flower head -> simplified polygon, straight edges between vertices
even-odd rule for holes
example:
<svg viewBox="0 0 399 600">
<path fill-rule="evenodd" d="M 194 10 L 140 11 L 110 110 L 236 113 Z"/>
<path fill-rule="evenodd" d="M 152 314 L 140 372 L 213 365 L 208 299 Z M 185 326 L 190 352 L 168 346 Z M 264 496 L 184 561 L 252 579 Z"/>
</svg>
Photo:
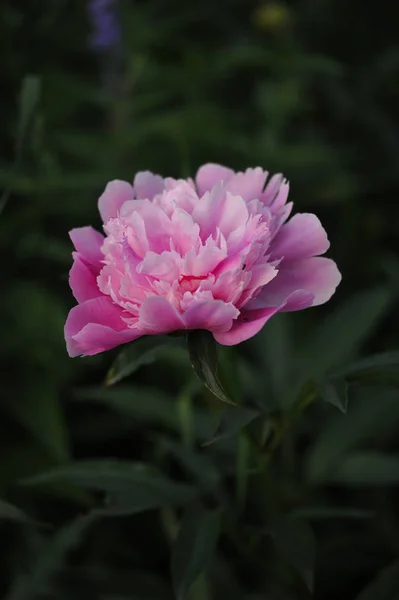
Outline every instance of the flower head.
<svg viewBox="0 0 399 600">
<path fill-rule="evenodd" d="M 116 0 L 90 0 L 88 4 L 88 11 L 93 31 L 90 41 L 90 44 L 93 49 L 100 52 L 107 52 L 119 45 L 121 38 L 121 29 L 118 17 L 117 10 Z"/>
<path fill-rule="evenodd" d="M 206 164 L 199 169 L 195 180 L 177 180 L 142 171 L 137 174 L 132 185 L 123 181 L 110 181 L 99 200 L 99 209 L 104 225 L 105 237 L 90 227 L 71 230 L 70 235 L 76 249 L 69 282 L 78 304 L 69 313 L 65 327 L 65 336 L 70 356 L 95 354 L 146 335 L 162 334 L 180 330 L 205 329 L 211 331 L 218 342 L 225 345 L 235 345 L 255 335 L 274 314 L 280 311 L 294 311 L 321 304 L 330 299 L 342 277 L 332 260 L 320 257 L 329 247 L 327 236 L 318 218 L 312 214 L 297 214 L 287 221 L 293 205 L 287 202 L 289 186 L 280 174 L 269 177 L 260 167 L 238 173 L 217 164 Z"/>
</svg>

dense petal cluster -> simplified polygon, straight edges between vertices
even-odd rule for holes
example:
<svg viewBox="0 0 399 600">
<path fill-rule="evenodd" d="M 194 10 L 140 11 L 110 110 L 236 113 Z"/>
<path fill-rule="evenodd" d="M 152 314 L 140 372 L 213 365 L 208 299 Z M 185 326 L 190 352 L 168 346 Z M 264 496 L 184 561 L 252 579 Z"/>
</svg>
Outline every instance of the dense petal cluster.
<svg viewBox="0 0 399 600">
<path fill-rule="evenodd" d="M 105 237 L 90 227 L 75 229 L 69 233 L 76 249 L 69 282 L 78 304 L 69 313 L 65 327 L 65 336 L 70 356 L 95 354 L 140 337 L 182 330 L 203 329 L 211 331 L 218 342 L 225 345 L 235 345 L 255 335 L 272 315 L 280 311 L 294 311 L 321 304 L 330 299 L 342 277 L 332 259 L 320 257 L 329 247 L 327 236 L 318 218 L 312 214 L 297 214 L 287 221 L 293 205 L 287 202 L 289 186 L 280 174 L 269 177 L 260 167 L 237 173 L 221 165 L 207 164 L 200 168 L 194 181 L 163 178 L 148 172 L 137 173 L 133 185 L 123 181 L 110 181 L 99 200 L 99 209 L 104 225 Z"/>
</svg>

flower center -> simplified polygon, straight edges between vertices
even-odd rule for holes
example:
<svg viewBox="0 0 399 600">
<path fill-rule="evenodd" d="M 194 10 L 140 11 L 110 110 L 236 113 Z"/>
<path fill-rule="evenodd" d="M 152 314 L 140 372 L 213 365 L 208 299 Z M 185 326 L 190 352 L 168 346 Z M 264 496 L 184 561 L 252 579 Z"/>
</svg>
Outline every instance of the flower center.
<svg viewBox="0 0 399 600">
<path fill-rule="evenodd" d="M 182 275 L 179 280 L 179 285 L 180 287 L 183 291 L 194 292 L 197 290 L 200 284 L 203 280 L 207 279 L 207 276 L 202 276 L 198 277 L 186 275 Z"/>
</svg>

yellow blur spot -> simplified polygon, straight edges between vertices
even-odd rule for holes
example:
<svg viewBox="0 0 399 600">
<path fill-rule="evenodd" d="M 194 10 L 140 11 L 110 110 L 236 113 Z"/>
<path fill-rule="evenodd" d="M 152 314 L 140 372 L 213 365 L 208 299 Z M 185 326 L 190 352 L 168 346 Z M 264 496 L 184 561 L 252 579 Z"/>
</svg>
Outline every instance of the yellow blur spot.
<svg viewBox="0 0 399 600">
<path fill-rule="evenodd" d="M 280 3 L 276 2 L 269 2 L 262 5 L 254 12 L 253 17 L 254 23 L 259 29 L 266 30 L 277 30 L 286 25 L 290 17 L 290 12 L 287 7 Z"/>
</svg>

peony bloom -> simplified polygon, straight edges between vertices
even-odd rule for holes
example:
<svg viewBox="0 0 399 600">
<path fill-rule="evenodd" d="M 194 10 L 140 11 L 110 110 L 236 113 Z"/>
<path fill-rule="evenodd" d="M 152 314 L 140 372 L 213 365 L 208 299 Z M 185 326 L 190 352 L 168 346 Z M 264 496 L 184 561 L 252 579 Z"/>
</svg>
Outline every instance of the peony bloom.
<svg viewBox="0 0 399 600">
<path fill-rule="evenodd" d="M 238 173 L 217 164 L 206 164 L 198 170 L 195 181 L 166 178 L 147 172 L 137 173 L 133 185 L 123 181 L 110 181 L 99 200 L 99 209 L 104 225 L 105 237 L 90 227 L 73 229 L 70 235 L 76 250 L 70 274 L 70 285 L 78 304 L 69 313 L 65 327 L 65 335 L 69 356 L 92 355 L 147 335 L 163 334 L 180 330 L 207 329 L 222 345 L 235 345 L 255 335 L 274 314 L 280 311 L 295 311 L 322 304 L 330 299 L 342 278 L 333 260 L 320 257 L 329 247 L 328 238 L 318 218 L 312 214 L 297 214 L 287 221 L 293 205 L 287 202 L 289 186 L 280 174 L 268 179 L 268 173 L 259 168 Z"/>
</svg>

